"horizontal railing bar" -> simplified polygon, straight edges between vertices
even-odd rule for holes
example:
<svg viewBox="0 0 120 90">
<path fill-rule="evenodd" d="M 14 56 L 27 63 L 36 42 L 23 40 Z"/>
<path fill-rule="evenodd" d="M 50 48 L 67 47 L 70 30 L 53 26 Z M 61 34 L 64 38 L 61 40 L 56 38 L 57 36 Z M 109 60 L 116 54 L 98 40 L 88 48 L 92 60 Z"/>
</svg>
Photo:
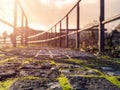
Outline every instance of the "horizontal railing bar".
<svg viewBox="0 0 120 90">
<path fill-rule="evenodd" d="M 101 23 L 105 24 L 109 23 L 118 19 L 120 19 L 120 14 L 117 15 L 112 17 L 108 19 L 107 19 Z M 43 32 L 32 36 L 30 36 L 27 38 L 32 38 L 43 34 L 47 32 L 47 31 Z M 92 28 L 92 27 L 96 27 L 100 25 L 98 24 L 97 24 L 93 26 L 89 26 Z M 80 32 L 79 29 L 78 32 Z M 65 29 L 60 29 L 63 30 Z M 83 29 L 82 31 L 84 31 Z M 69 34 L 68 33 L 68 35 L 69 35 Z"/>
<path fill-rule="evenodd" d="M 79 0 L 68 13 L 60 20 L 55 24 L 52 28 L 57 25 L 61 22 L 63 21 L 61 20 L 64 20 L 72 11 L 77 5 L 81 0 Z"/>
<path fill-rule="evenodd" d="M 8 22 L 2 19 L 0 19 L 0 23 L 1 22 L 8 25 L 9 26 L 14 28 L 14 26 Z"/>
<path fill-rule="evenodd" d="M 33 41 L 28 41 L 28 43 L 39 43 L 46 42 L 58 39 L 66 36 L 67 35 L 63 35 L 56 37 L 52 38 L 45 40 L 47 39 L 43 40 L 39 40 Z M 92 28 L 96 26 L 98 25 L 95 25 L 95 26 L 91 26 L 84 28 L 80 30 L 78 30 L 78 32 L 87 31 L 87 30 Z M 76 31 L 73 31 L 73 32 L 66 34 L 69 36 L 73 34 L 76 34 Z"/>
<path fill-rule="evenodd" d="M 111 22 L 115 20 L 120 19 L 120 15 L 116 15 L 116 16 L 110 18 L 105 20 L 104 22 L 103 20 L 103 24 L 105 24 Z M 97 25 L 87 27 L 80 30 L 77 31 L 79 32 L 84 31 L 89 29 L 95 27 L 99 26 L 99 24 L 95 24 Z M 60 36 L 53 38 L 50 39 L 53 40 L 66 36 L 64 34 L 63 36 Z M 74 30 L 73 32 L 72 32 L 66 35 L 68 35 L 68 36 L 76 33 Z M 38 41 L 39 43 L 41 41 L 42 43 L 43 41 L 40 40 L 40 41 Z M 46 40 L 49 41 L 51 40 Z"/>
<path fill-rule="evenodd" d="M 32 38 L 40 35 L 45 33 L 49 31 L 61 22 L 63 22 L 61 21 L 67 17 L 65 16 L 68 16 L 77 5 L 81 0 L 79 0 L 68 13 L 59 21 L 52 27 L 48 30 L 44 32 L 31 36 L 27 37 L 30 38 Z"/>
<path fill-rule="evenodd" d="M 45 32 L 43 32 L 30 36 L 28 36 L 29 39 L 32 38 L 36 37 L 43 34 L 47 32 L 46 30 Z"/>
<path fill-rule="evenodd" d="M 102 22 L 102 24 L 106 24 L 114 21 L 118 19 L 120 19 L 120 14 L 117 15 L 107 19 L 106 20 Z"/>
</svg>

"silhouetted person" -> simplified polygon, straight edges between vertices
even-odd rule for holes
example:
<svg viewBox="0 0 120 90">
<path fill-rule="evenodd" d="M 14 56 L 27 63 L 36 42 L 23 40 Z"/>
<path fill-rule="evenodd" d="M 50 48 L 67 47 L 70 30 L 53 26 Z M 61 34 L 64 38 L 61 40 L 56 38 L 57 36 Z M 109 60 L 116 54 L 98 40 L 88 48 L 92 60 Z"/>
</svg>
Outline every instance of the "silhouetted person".
<svg viewBox="0 0 120 90">
<path fill-rule="evenodd" d="M 4 43 L 6 43 L 6 39 L 8 35 L 6 31 L 5 31 L 1 34 L 3 35 Z"/>
</svg>

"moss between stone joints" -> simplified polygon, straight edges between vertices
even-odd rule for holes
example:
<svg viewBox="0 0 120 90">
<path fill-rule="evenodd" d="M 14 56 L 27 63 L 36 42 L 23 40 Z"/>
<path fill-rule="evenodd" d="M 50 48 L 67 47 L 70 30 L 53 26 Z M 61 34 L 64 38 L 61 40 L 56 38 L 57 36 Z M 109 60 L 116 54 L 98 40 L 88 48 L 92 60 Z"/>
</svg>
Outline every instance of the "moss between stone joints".
<svg viewBox="0 0 120 90">
<path fill-rule="evenodd" d="M 97 75 L 69 75 L 72 76 L 77 76 L 89 78 L 105 78 L 103 76 Z"/>
<path fill-rule="evenodd" d="M 57 65 L 54 60 L 51 60 L 50 63 L 52 65 Z"/>
<path fill-rule="evenodd" d="M 16 57 L 9 57 L 4 60 L 0 61 L 0 63 L 3 63 L 16 60 Z"/>
<path fill-rule="evenodd" d="M 33 80 L 44 79 L 45 81 L 45 78 L 41 78 L 32 76 L 25 76 L 27 77 L 14 78 L 13 80 L 13 78 L 3 81 L 0 82 L 0 90 L 8 90 L 13 83 L 17 80 Z"/>
<path fill-rule="evenodd" d="M 9 79 L 5 81 L 1 81 L 0 84 L 0 90 L 8 90 L 11 85 L 13 84 L 16 79 L 17 78 L 13 79 Z"/>
<path fill-rule="evenodd" d="M 67 78 L 62 74 L 58 79 L 61 87 L 62 87 L 62 90 L 72 90 L 72 88 Z"/>
<path fill-rule="evenodd" d="M 108 80 L 110 82 L 116 86 L 120 88 L 120 82 L 116 77 L 112 76 L 106 76 L 108 75 L 104 76 L 104 78 Z"/>
<path fill-rule="evenodd" d="M 102 55 L 98 56 L 98 59 L 110 59 L 110 56 L 105 55 Z"/>
<path fill-rule="evenodd" d="M 75 59 L 70 58 L 69 60 L 68 58 L 68 62 L 72 62 L 76 64 L 83 65 L 85 64 L 85 60 Z"/>
<path fill-rule="evenodd" d="M 65 76 L 66 75 L 61 74 L 59 78 L 58 79 L 60 85 L 62 89 L 63 90 L 72 90 L 72 88 L 68 80 Z M 51 59 L 51 64 L 54 65 L 58 66 L 53 59 L 52 61 Z M 58 70 L 61 71 L 61 69 Z"/>
<path fill-rule="evenodd" d="M 116 63 L 120 64 L 120 59 L 119 58 L 115 58 L 112 60 Z"/>
<path fill-rule="evenodd" d="M 30 80 L 34 80 L 41 79 L 39 77 L 31 76 L 27 76 L 18 78 L 20 80 L 27 80 L 25 79 Z"/>
<path fill-rule="evenodd" d="M 116 78 L 118 77 L 112 76 L 110 76 L 106 75 L 100 71 L 96 69 L 92 69 L 95 70 L 97 73 L 98 71 L 101 75 L 100 76 L 104 78 L 116 86 L 120 88 L 120 81 Z"/>
</svg>

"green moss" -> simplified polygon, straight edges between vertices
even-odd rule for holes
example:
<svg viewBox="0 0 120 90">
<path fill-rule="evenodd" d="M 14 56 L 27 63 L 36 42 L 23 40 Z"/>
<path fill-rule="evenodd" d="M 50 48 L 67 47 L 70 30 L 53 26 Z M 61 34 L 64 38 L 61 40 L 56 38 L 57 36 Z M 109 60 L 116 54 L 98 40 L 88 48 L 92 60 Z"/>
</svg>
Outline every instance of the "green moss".
<svg viewBox="0 0 120 90">
<path fill-rule="evenodd" d="M 119 58 L 115 58 L 111 60 L 114 62 L 120 64 L 120 59 Z"/>
<path fill-rule="evenodd" d="M 112 76 L 110 76 L 106 75 L 100 71 L 96 69 L 91 69 L 93 70 L 99 73 L 100 73 L 100 77 L 103 77 L 104 78 L 116 86 L 120 88 L 120 81 L 116 78 L 118 77 Z"/>
<path fill-rule="evenodd" d="M 50 63 L 52 65 L 56 65 L 55 61 L 51 60 Z"/>
<path fill-rule="evenodd" d="M 4 60 L 0 61 L 0 63 L 4 63 L 12 61 L 15 61 L 16 60 L 16 56 L 12 57 L 8 57 Z"/>
<path fill-rule="evenodd" d="M 31 76 L 25 76 L 27 77 L 22 77 L 18 79 L 21 80 L 27 80 L 25 79 L 30 80 L 34 80 L 41 79 L 39 77 Z"/>
<path fill-rule="evenodd" d="M 100 59 L 110 59 L 110 56 L 106 55 L 101 55 L 97 57 Z"/>
<path fill-rule="evenodd" d="M 85 60 L 78 59 L 74 59 L 70 58 L 68 61 L 68 62 L 72 62 L 79 65 L 85 65 Z"/>
<path fill-rule="evenodd" d="M 107 80 L 116 86 L 120 88 L 120 82 L 116 77 L 112 76 L 113 77 L 109 76 L 104 76 Z"/>
<path fill-rule="evenodd" d="M 9 88 L 16 79 L 12 80 L 14 79 L 8 79 L 10 80 L 2 81 L 0 83 L 0 90 L 8 90 Z"/>
<path fill-rule="evenodd" d="M 25 60 L 23 64 L 28 64 L 35 59 L 32 58 L 29 58 L 25 59 Z"/>
<path fill-rule="evenodd" d="M 35 59 L 33 58 L 27 58 L 26 61 L 33 61 Z"/>
<path fill-rule="evenodd" d="M 61 88 L 62 86 L 62 90 L 72 90 L 72 88 L 67 78 L 63 75 L 62 75 L 58 78 Z"/>
</svg>

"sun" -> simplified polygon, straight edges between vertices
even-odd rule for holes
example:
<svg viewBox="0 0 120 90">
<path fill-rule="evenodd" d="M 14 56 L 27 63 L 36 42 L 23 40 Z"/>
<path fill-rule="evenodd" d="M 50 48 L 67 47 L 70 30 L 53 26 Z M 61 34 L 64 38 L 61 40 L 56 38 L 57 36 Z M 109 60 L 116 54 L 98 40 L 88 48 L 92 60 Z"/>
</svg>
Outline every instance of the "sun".
<svg viewBox="0 0 120 90">
<path fill-rule="evenodd" d="M 91 4 L 95 4 L 99 1 L 95 0 L 85 0 L 85 3 Z"/>
<path fill-rule="evenodd" d="M 49 0 L 40 0 L 40 3 L 45 4 L 49 3 L 51 1 Z"/>
<path fill-rule="evenodd" d="M 14 10 L 13 12 L 14 6 L 13 8 L 14 2 L 14 0 L 0 0 L 0 19 L 1 19 L 12 24 L 13 22 L 13 14 Z M 7 25 L 0 21 L 0 34 L 5 31 L 8 33 L 11 33 L 12 31 L 12 27 L 7 26 Z"/>
</svg>

